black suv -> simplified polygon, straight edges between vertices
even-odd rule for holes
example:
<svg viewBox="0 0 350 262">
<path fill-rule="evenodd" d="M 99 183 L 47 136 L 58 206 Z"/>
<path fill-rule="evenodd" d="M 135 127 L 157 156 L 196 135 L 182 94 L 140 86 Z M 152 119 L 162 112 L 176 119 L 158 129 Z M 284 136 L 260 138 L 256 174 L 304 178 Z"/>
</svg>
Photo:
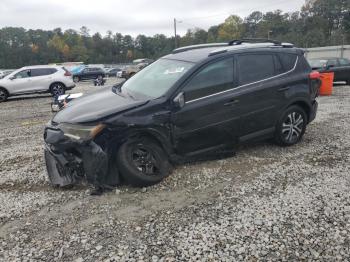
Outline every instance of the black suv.
<svg viewBox="0 0 350 262">
<path fill-rule="evenodd" d="M 146 186 L 159 182 L 169 174 L 170 164 L 195 156 L 232 149 L 237 143 L 253 140 L 274 138 L 277 143 L 283 146 L 293 145 L 300 141 L 308 124 L 315 118 L 318 105 L 316 101 L 320 84 L 318 71 L 313 73 L 304 56 L 303 51 L 290 45 L 271 41 L 255 43 L 251 40 L 236 40 L 226 44 L 199 45 L 181 48 L 155 62 L 124 83 L 78 99 L 68 104 L 68 107 L 57 114 L 46 128 L 44 136 L 46 144 L 45 158 L 49 177 L 52 185 L 63 186 L 75 183 L 84 177 L 89 178 L 92 183 L 116 184 L 122 181 L 137 186 Z"/>
<path fill-rule="evenodd" d="M 105 73 L 103 69 L 101 68 L 86 67 L 78 73 L 75 73 L 73 76 L 73 80 L 74 82 L 78 82 L 82 80 L 99 79 L 101 79 L 105 77 Z"/>
</svg>

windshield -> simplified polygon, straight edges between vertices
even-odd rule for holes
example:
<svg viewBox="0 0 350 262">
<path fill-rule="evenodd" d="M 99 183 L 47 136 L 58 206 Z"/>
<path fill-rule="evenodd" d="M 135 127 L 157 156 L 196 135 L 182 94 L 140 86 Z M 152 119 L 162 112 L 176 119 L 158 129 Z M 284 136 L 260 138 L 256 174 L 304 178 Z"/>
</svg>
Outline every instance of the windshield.
<svg viewBox="0 0 350 262">
<path fill-rule="evenodd" d="M 309 63 L 312 68 L 321 68 L 326 67 L 327 63 L 327 60 L 321 59 L 312 59 L 308 61 L 310 62 Z"/>
<path fill-rule="evenodd" d="M 142 70 L 135 75 L 123 84 L 122 89 L 128 93 L 134 96 L 138 96 L 139 95 L 152 98 L 157 98 L 162 96 L 171 88 L 173 84 L 183 76 L 190 68 L 194 66 L 193 63 L 181 61 L 164 59 L 160 59 Z"/>
</svg>

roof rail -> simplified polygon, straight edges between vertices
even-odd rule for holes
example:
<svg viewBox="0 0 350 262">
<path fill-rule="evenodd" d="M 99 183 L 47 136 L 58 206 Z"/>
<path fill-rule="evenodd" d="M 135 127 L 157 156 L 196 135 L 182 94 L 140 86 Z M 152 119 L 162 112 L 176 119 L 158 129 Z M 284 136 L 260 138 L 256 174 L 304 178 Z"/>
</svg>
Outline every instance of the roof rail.
<svg viewBox="0 0 350 262">
<path fill-rule="evenodd" d="M 290 43 L 283 43 L 276 40 L 267 39 L 263 38 L 242 38 L 244 39 L 239 39 L 233 40 L 228 43 L 229 46 L 238 45 L 240 45 L 244 43 L 270 43 L 276 45 L 274 46 L 279 46 L 283 47 L 290 48 L 294 47 L 294 45 Z"/>
<path fill-rule="evenodd" d="M 233 40 L 228 43 L 230 46 L 235 45 L 239 45 L 243 43 L 271 43 L 277 45 L 281 45 L 282 43 L 278 41 L 269 39 L 261 38 L 244 38 L 242 39 L 237 39 Z"/>
<path fill-rule="evenodd" d="M 228 46 L 228 43 L 211 43 L 209 44 L 203 44 L 187 46 L 175 49 L 171 52 L 174 54 L 183 52 L 191 50 L 204 48 L 215 47 L 219 47 Z"/>
</svg>

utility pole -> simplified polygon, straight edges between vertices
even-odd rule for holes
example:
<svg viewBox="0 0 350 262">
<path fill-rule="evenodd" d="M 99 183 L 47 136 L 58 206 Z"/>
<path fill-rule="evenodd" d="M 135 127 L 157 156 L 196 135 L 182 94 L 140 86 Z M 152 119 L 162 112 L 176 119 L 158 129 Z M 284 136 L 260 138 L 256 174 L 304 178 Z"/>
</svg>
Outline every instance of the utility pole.
<svg viewBox="0 0 350 262">
<path fill-rule="evenodd" d="M 177 24 L 176 18 L 174 18 L 174 26 L 175 40 L 174 45 L 175 43 L 175 50 L 177 47 L 177 27 L 176 22 Z"/>
</svg>

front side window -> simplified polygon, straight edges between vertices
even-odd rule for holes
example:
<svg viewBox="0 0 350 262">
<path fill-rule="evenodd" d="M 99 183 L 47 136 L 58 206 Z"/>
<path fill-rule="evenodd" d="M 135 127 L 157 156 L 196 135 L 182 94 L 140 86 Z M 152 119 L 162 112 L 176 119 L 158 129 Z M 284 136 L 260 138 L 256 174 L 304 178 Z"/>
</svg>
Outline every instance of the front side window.
<svg viewBox="0 0 350 262">
<path fill-rule="evenodd" d="M 337 66 L 337 59 L 329 59 L 327 63 L 327 66 L 335 66 L 333 67 Z"/>
<path fill-rule="evenodd" d="M 239 85 L 243 85 L 263 80 L 275 76 L 274 54 L 247 54 L 245 55 L 241 55 L 237 57 L 237 68 L 239 83 Z"/>
<path fill-rule="evenodd" d="M 21 71 L 14 75 L 14 78 L 19 79 L 31 77 L 31 73 L 30 70 L 25 70 Z"/>
<path fill-rule="evenodd" d="M 160 97 L 166 93 L 188 70 L 194 66 L 194 64 L 189 62 L 175 60 L 165 59 L 160 59 L 153 63 L 136 74 L 131 78 L 124 83 L 121 90 L 126 90 L 126 92 L 134 96 L 138 96 L 152 98 L 156 98 Z"/>
<path fill-rule="evenodd" d="M 229 58 L 216 62 L 212 63 L 206 66 L 197 73 L 185 86 L 183 90 L 185 95 L 185 100 L 189 101 L 201 98 L 234 88 L 233 87 L 233 58 Z"/>
</svg>

